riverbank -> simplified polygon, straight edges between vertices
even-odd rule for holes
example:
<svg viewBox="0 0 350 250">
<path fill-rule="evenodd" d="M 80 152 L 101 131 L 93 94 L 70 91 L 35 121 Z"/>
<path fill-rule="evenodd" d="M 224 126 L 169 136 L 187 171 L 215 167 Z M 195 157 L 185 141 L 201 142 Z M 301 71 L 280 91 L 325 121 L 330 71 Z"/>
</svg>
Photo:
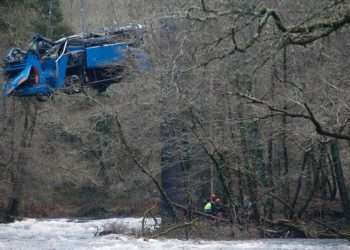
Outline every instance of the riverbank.
<svg viewBox="0 0 350 250">
<path fill-rule="evenodd" d="M 7 250 L 11 249 L 22 250 L 49 250 L 53 249 L 60 250 L 76 249 L 83 250 L 93 249 L 98 250 L 132 249 L 153 250 L 163 249 L 172 250 L 184 249 L 199 250 L 213 249 L 232 250 L 244 249 L 257 250 L 265 249 L 276 250 L 316 250 L 320 249 L 327 250 L 348 250 L 349 246 L 348 242 L 344 240 L 315 240 L 295 239 L 291 240 L 287 239 L 235 241 L 212 241 L 196 239 L 185 241 L 177 239 L 167 239 L 163 238 L 157 239 L 138 238 L 126 233 L 113 234 L 101 236 L 96 236 L 96 232 L 106 225 L 115 223 L 124 227 L 130 231 L 135 230 L 140 230 L 141 226 L 142 218 L 116 218 L 114 219 L 81 221 L 72 219 L 57 219 L 47 220 L 27 219 L 6 225 L 4 224 L 0 225 L 0 250 Z"/>
<path fill-rule="evenodd" d="M 253 224 L 237 225 L 221 224 L 217 222 L 207 222 L 201 221 L 186 225 L 182 223 L 168 226 L 164 226 L 157 232 L 148 236 L 151 237 L 157 237 L 157 235 L 169 238 L 184 239 L 196 239 L 219 240 L 238 240 L 261 239 L 283 238 L 288 239 L 302 238 L 315 239 L 329 238 L 338 239 L 345 239 L 350 240 L 350 228 L 348 225 L 344 224 L 334 227 L 324 224 L 308 223 L 297 221 L 277 220 L 275 221 L 271 221 L 257 225 Z"/>
</svg>

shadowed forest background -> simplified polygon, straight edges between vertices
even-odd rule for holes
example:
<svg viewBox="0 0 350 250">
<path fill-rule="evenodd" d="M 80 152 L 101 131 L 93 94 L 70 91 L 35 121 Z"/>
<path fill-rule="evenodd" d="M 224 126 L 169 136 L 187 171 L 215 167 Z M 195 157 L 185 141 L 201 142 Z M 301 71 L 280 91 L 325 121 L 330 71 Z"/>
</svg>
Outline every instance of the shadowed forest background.
<svg viewBox="0 0 350 250">
<path fill-rule="evenodd" d="M 151 57 L 152 69 L 145 73 L 132 72 L 120 83 L 111 85 L 105 93 L 99 94 L 93 91 L 72 96 L 58 93 L 45 102 L 39 102 L 34 98 L 0 98 L 0 207 L 3 214 L 37 217 L 127 215 L 139 215 L 152 208 L 156 214 L 161 210 L 163 216 L 181 221 L 185 210 L 202 210 L 204 201 L 213 191 L 224 200 L 227 221 L 242 225 L 253 223 L 260 226 L 294 228 L 296 235 L 319 236 L 341 231 L 350 220 L 349 180 L 350 176 L 350 160 L 349 53 L 350 2 L 346 0 L 266 1 L 214 0 L 143 1 L 135 0 L 86 0 L 85 5 L 85 20 L 88 31 L 95 32 L 112 25 L 143 24 L 146 29 L 143 47 Z M 2 56 L 10 46 L 25 46 L 35 32 L 54 38 L 81 31 L 80 1 L 54 0 L 50 16 L 48 1 L 38 0 L 0 0 L 0 49 Z M 309 235 L 299 228 L 307 224 L 321 227 Z M 280 228 L 274 231 L 265 231 L 266 235 L 283 232 Z"/>
</svg>

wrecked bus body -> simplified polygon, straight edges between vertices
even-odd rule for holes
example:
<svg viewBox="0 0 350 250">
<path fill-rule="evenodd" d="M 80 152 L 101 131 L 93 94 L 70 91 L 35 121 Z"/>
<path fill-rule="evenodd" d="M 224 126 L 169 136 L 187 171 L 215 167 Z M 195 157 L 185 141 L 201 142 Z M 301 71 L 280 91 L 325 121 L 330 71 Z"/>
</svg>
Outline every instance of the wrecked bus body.
<svg viewBox="0 0 350 250">
<path fill-rule="evenodd" d="M 145 54 L 139 48 L 142 43 L 144 28 L 140 25 L 130 25 L 123 28 L 108 31 L 102 34 L 75 35 L 62 38 L 56 41 L 52 41 L 39 35 L 34 36 L 28 50 L 24 51 L 18 48 L 10 49 L 4 60 L 3 73 L 6 81 L 3 85 L 3 92 L 5 96 L 48 96 L 52 94 L 57 90 L 62 90 L 68 94 L 72 94 L 80 92 L 83 87 L 90 87 L 102 92 L 112 84 L 120 81 L 126 73 L 126 69 L 131 66 L 130 60 L 138 59 L 133 53 L 143 54 L 142 63 L 149 63 L 144 61 Z"/>
</svg>

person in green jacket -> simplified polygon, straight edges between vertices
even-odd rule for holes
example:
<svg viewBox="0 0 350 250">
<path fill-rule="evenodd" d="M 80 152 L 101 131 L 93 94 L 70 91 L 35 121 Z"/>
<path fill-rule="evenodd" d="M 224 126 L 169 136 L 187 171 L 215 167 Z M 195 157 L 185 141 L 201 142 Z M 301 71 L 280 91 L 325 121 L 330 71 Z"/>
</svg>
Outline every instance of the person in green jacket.
<svg viewBox="0 0 350 250">
<path fill-rule="evenodd" d="M 204 206 L 204 212 L 210 214 L 214 213 L 213 212 L 213 205 L 211 201 L 209 200 L 207 200 Z"/>
</svg>

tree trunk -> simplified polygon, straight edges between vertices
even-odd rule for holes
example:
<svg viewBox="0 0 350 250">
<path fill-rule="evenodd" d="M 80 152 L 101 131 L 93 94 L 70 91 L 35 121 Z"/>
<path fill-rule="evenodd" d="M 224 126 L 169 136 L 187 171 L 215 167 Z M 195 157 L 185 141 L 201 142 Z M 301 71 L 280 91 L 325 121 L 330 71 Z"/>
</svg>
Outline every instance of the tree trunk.
<svg viewBox="0 0 350 250">
<path fill-rule="evenodd" d="M 268 162 L 266 167 L 267 175 L 267 180 L 269 189 L 272 190 L 274 189 L 274 185 L 273 168 L 273 139 L 271 133 L 268 142 Z M 266 202 L 267 208 L 267 217 L 271 220 L 273 219 L 274 203 L 273 199 L 270 197 L 268 197 Z"/>
<path fill-rule="evenodd" d="M 329 185 L 330 187 L 330 200 L 333 201 L 336 199 L 337 193 L 337 183 L 335 171 L 335 166 L 334 166 L 332 158 L 329 152 L 327 152 L 327 160 L 329 167 L 331 175 L 331 180 Z"/>
<path fill-rule="evenodd" d="M 320 165 L 316 164 L 316 161 L 314 157 L 314 152 L 312 151 L 311 150 L 310 155 L 311 160 L 310 164 L 306 164 L 308 165 L 308 169 L 310 169 L 311 173 L 310 172 L 311 187 L 308 193 L 308 195 L 304 204 L 299 211 L 297 215 L 299 219 L 300 218 L 301 218 L 307 209 L 310 203 L 314 197 L 317 191 L 320 187 L 319 183 L 320 183 L 319 173 L 320 171 Z M 312 178 L 311 176 L 312 174 Z"/>
<path fill-rule="evenodd" d="M 290 200 L 290 196 L 289 177 L 289 159 L 287 143 L 287 116 L 283 114 L 282 119 L 282 132 L 281 137 L 282 155 L 283 167 L 282 176 L 283 180 L 282 185 L 282 193 L 285 198 L 286 203 L 289 204 Z M 288 53 L 287 48 L 286 46 L 283 51 L 283 63 L 282 67 L 283 73 L 283 83 L 287 85 L 288 77 L 288 72 L 287 57 Z M 287 106 L 284 106 L 283 110 L 287 111 Z M 284 209 L 286 217 L 287 215 L 287 209 Z"/>
<path fill-rule="evenodd" d="M 7 216 L 11 217 L 17 217 L 19 214 L 19 210 L 23 201 L 24 183 L 25 170 L 25 166 L 27 163 L 26 159 L 25 152 L 31 145 L 32 138 L 34 134 L 36 123 L 37 113 L 37 109 L 36 104 L 31 103 L 31 99 L 22 99 L 22 103 L 24 110 L 24 122 L 21 140 L 18 150 L 18 155 L 16 160 L 13 157 L 12 161 L 16 161 L 14 163 L 9 163 L 12 165 L 11 169 L 10 178 L 10 182 L 12 185 L 12 190 L 10 195 L 8 198 Z"/>
<path fill-rule="evenodd" d="M 284 181 L 283 186 L 283 193 L 286 198 L 285 199 L 288 204 L 290 200 L 289 175 L 289 160 L 287 144 L 287 117 L 285 116 L 283 116 L 282 122 L 283 126 L 282 143 L 283 166 L 283 177 Z"/>
<path fill-rule="evenodd" d="M 184 193 L 184 188 L 182 179 L 183 177 L 183 168 L 177 153 L 177 148 L 176 127 L 176 123 L 175 118 L 169 120 L 161 125 L 161 141 L 163 145 L 161 152 L 161 184 L 162 188 L 168 196 L 170 200 L 181 204 L 183 203 Z M 173 210 L 168 201 L 162 200 L 161 205 L 161 214 L 163 220 L 169 219 L 174 222 L 176 219 L 176 215 Z"/>
<path fill-rule="evenodd" d="M 248 194 L 251 204 L 252 202 L 253 220 L 257 223 L 255 224 L 259 224 L 260 220 L 260 214 L 259 209 L 257 203 L 257 195 L 258 197 L 257 190 L 257 183 L 256 170 L 250 161 L 249 148 L 246 137 L 247 137 L 246 126 L 244 122 L 243 121 L 243 104 L 238 105 L 238 115 L 241 122 L 240 128 L 241 144 L 243 161 L 244 167 L 245 165 L 244 173 L 246 180 Z"/>
<path fill-rule="evenodd" d="M 320 145 L 320 155 L 319 159 L 320 171 L 320 188 L 321 198 L 324 200 L 328 199 L 328 191 L 332 190 L 329 187 L 329 181 L 328 174 L 329 176 L 328 169 L 326 163 L 326 148 L 324 144 L 322 142 Z"/>
<path fill-rule="evenodd" d="M 335 140 L 331 142 L 330 146 L 332 161 L 334 165 L 335 174 L 338 187 L 341 200 L 345 217 L 348 223 L 350 223 L 350 202 L 346 185 L 344 176 L 343 171 L 340 153 L 339 150 L 339 145 L 337 140 Z"/>
<path fill-rule="evenodd" d="M 289 216 L 290 219 L 293 219 L 295 212 L 295 210 L 297 202 L 302 186 L 302 180 L 305 173 L 305 166 L 306 166 L 309 154 L 308 150 L 307 152 L 305 152 L 303 157 L 303 161 L 298 179 L 297 185 L 294 197 L 291 204 L 291 208 Z"/>
</svg>

